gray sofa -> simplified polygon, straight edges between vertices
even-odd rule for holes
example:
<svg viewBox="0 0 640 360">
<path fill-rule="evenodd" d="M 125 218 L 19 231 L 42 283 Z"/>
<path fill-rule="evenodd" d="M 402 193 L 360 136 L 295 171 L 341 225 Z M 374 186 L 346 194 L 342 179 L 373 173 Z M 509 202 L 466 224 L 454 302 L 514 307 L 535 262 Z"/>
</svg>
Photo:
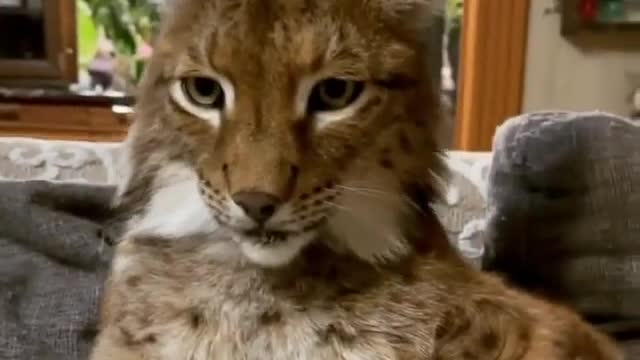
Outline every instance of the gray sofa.
<svg viewBox="0 0 640 360">
<path fill-rule="evenodd" d="M 576 308 L 587 318 L 619 339 L 629 353 L 629 359 L 640 358 L 640 296 L 640 242 L 638 238 L 640 210 L 640 135 L 637 127 L 627 121 L 604 114 L 542 113 L 511 119 L 499 129 L 493 153 L 448 152 L 446 158 L 451 175 L 446 184 L 445 200 L 434 206 L 453 243 L 470 262 L 502 275 L 515 285 Z M 112 214 L 106 203 L 119 179 L 120 144 L 101 144 L 0 138 L 0 220 L 0 295 L 0 349 L 0 359 L 85 359 L 96 331 L 96 319 L 99 295 L 112 250 L 112 238 L 118 234 L 117 214 Z"/>
<path fill-rule="evenodd" d="M 617 338 L 626 348 L 629 359 L 640 359 L 640 124 L 608 114 L 597 112 L 589 113 L 547 112 L 522 116 L 509 121 L 497 131 L 488 182 L 486 227 L 484 231 L 485 252 L 483 258 L 483 269 L 498 272 L 516 285 L 577 309 L 588 319 Z"/>
</svg>

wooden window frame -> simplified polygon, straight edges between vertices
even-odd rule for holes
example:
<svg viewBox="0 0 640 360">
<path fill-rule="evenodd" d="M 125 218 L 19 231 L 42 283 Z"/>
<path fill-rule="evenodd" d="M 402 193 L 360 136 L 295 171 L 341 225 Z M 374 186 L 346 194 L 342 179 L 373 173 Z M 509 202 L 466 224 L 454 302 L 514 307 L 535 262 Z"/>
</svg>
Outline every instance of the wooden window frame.
<svg viewBox="0 0 640 360">
<path fill-rule="evenodd" d="M 17 85 L 65 86 L 77 80 L 77 65 L 76 54 L 77 48 L 76 25 L 76 2 L 71 0 L 44 0 L 43 4 L 46 51 L 46 58 L 41 60 L 0 60 L 0 75 L 4 85 Z"/>
<path fill-rule="evenodd" d="M 464 16 L 460 67 L 461 85 L 458 97 L 455 142 L 456 149 L 471 151 L 489 151 L 492 147 L 493 138 L 496 128 L 508 118 L 521 113 L 524 82 L 524 73 L 528 30 L 529 0 L 466 0 L 464 4 Z"/>
</svg>

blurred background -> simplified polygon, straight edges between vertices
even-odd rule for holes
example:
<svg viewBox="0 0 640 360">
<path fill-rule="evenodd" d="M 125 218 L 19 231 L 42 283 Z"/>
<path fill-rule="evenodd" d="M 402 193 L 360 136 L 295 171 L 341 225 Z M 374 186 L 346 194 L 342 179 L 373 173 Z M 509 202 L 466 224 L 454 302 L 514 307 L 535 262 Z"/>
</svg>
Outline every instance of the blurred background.
<svg viewBox="0 0 640 360">
<path fill-rule="evenodd" d="M 434 0 L 434 17 L 425 36 L 434 49 L 430 64 L 435 86 L 440 93 L 445 107 L 446 125 L 442 133 L 443 142 L 450 148 L 472 150 L 488 150 L 496 127 L 508 117 L 523 112 L 553 109 L 582 110 L 601 110 L 633 118 L 640 117 L 640 0 L 476 0 Z M 163 0 L 0 0 L 0 135 L 16 135 L 94 139 L 118 139 L 126 131 L 138 81 L 152 52 Z M 45 114 L 60 114 L 55 127 L 39 117 Z M 65 124 L 69 127 L 86 126 L 74 133 L 64 133 Z M 90 126 L 103 123 L 103 134 L 96 134 Z"/>
</svg>

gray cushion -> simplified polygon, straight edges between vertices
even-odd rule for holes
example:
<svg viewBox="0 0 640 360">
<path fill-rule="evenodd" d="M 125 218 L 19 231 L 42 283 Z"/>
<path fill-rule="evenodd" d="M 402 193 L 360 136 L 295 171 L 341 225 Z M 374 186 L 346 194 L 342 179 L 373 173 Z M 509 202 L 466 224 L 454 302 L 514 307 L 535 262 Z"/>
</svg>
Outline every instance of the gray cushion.
<svg viewBox="0 0 640 360">
<path fill-rule="evenodd" d="M 112 215 L 108 206 L 115 190 L 113 187 L 35 182 L 0 182 L 0 359 L 13 360 L 86 360 L 96 331 L 99 297 L 111 254 L 109 238 L 114 238 L 118 232 L 118 223 L 111 223 Z"/>
<path fill-rule="evenodd" d="M 488 196 L 487 249 L 483 262 L 485 269 L 502 272 L 508 279 L 525 288 L 545 294 L 574 307 L 595 322 L 640 319 L 640 127 L 624 119 L 603 113 L 548 112 L 525 115 L 510 120 L 496 133 L 492 167 L 490 171 Z M 625 332 L 638 330 L 637 326 L 623 326 Z"/>
</svg>

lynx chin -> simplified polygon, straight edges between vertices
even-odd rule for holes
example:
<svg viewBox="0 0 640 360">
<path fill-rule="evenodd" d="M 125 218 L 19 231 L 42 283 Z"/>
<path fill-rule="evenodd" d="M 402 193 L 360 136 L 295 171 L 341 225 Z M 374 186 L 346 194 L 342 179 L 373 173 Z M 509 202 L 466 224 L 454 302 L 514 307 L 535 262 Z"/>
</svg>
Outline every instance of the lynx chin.
<svg viewBox="0 0 640 360">
<path fill-rule="evenodd" d="M 103 299 L 99 333 L 91 360 L 334 360 L 544 360 L 615 360 L 624 358 L 614 343 L 570 310 L 511 288 L 498 278 L 478 271 L 467 265 L 452 247 L 430 205 L 439 195 L 438 185 L 446 176 L 435 134 L 440 120 L 438 95 L 433 91 L 427 65 L 429 57 L 441 55 L 424 40 L 434 7 L 429 0 L 168 0 L 163 24 L 139 94 L 135 120 L 126 143 L 127 173 L 114 205 L 130 216 L 126 232 L 118 244 Z"/>
</svg>

